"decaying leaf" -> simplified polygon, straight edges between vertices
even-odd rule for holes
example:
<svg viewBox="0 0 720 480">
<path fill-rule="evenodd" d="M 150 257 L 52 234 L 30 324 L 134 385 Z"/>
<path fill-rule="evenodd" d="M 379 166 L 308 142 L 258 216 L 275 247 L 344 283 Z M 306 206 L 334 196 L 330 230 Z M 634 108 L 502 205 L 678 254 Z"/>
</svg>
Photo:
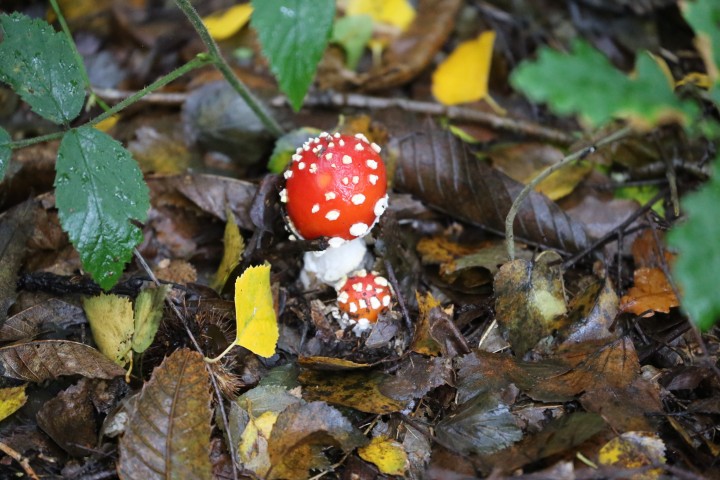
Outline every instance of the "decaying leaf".
<svg viewBox="0 0 720 480">
<path fill-rule="evenodd" d="M 97 429 L 95 417 L 95 412 L 90 395 L 89 383 L 87 379 L 81 379 L 78 383 L 62 391 L 55 397 L 45 402 L 36 415 L 38 426 L 54 440 L 57 444 L 71 455 L 79 457 L 88 455 L 93 449 L 97 441 Z"/>
<path fill-rule="evenodd" d="M 271 435 L 272 430 L 278 416 L 278 412 L 267 411 L 256 417 L 250 417 L 247 425 L 243 431 L 239 440 L 238 447 L 238 455 L 243 464 L 244 468 L 253 472 L 261 478 L 265 478 L 272 467 L 268 449 L 268 441 Z"/>
<path fill-rule="evenodd" d="M 170 290 L 171 285 L 162 285 L 155 288 L 146 288 L 139 293 L 135 301 L 134 312 L 134 328 L 132 340 L 132 348 L 135 352 L 140 353 L 144 352 L 150 345 L 154 339 L 162 319 L 165 298 Z"/>
<path fill-rule="evenodd" d="M 131 350 L 134 327 L 133 307 L 129 298 L 111 294 L 101 294 L 97 296 L 85 298 L 82 303 L 92 331 L 94 340 L 101 352 L 120 366 L 127 365 L 131 360 Z"/>
<path fill-rule="evenodd" d="M 576 343 L 612 337 L 610 329 L 619 311 L 619 299 L 608 276 L 604 281 L 599 280 L 595 281 L 574 297 L 570 304 L 565 326 L 561 327 L 558 334 L 567 343 Z"/>
<path fill-rule="evenodd" d="M 626 432 L 612 439 L 601 448 L 598 457 L 599 464 L 612 465 L 629 469 L 646 467 L 652 465 L 664 464 L 666 460 L 665 455 L 665 444 L 656 434 L 647 432 Z M 663 474 L 663 469 L 652 469 L 632 475 L 633 480 L 655 480 Z"/>
<path fill-rule="evenodd" d="M 86 377 L 110 379 L 125 373 L 122 368 L 110 360 L 97 350 L 84 344 L 62 340 L 46 340 L 42 341 L 34 341 L 0 348 L 0 376 L 31 382 L 40 382 L 68 375 L 81 375 Z"/>
<path fill-rule="evenodd" d="M 540 254 L 534 262 L 518 259 L 503 265 L 495 277 L 494 287 L 496 296 L 496 311 L 498 323 L 507 331 L 508 338 L 516 355 L 521 356 L 536 345 L 539 340 L 551 334 L 559 325 L 559 320 L 567 311 L 563 281 L 559 265 L 561 257 L 555 251 L 547 251 Z"/>
<path fill-rule="evenodd" d="M 62 329 L 72 325 L 87 323 L 83 310 L 79 307 L 58 299 L 49 299 L 48 301 L 34 306 L 20 312 L 7 319 L 0 327 L 0 341 L 6 341 L 29 340 L 41 333 Z"/>
<path fill-rule="evenodd" d="M 243 238 L 240 232 L 236 221 L 231 209 L 227 206 L 226 211 L 226 224 L 223 239 L 223 256 L 220 264 L 211 285 L 214 289 L 220 291 L 226 282 L 230 274 L 240 261 L 245 247 Z"/>
<path fill-rule="evenodd" d="M 402 475 L 406 472 L 408 460 L 408 456 L 402 445 L 398 442 L 384 436 L 379 436 L 373 438 L 369 444 L 358 449 L 358 453 L 361 458 L 376 465 L 381 473 L 388 475 Z"/>
<path fill-rule="evenodd" d="M 437 68 L 433 74 L 432 81 L 432 93 L 439 102 L 445 105 L 453 105 L 481 100 L 487 96 L 489 76 L 495 37 L 495 32 L 490 30 L 482 33 L 475 39 L 462 42 Z"/>
<path fill-rule="evenodd" d="M 26 384 L 15 387 L 0 388 L 0 421 L 1 421 L 13 414 L 25 404 L 27 400 L 27 396 L 25 392 Z"/>
<path fill-rule="evenodd" d="M 118 464 L 118 474 L 121 479 L 211 478 L 210 448 L 211 420 L 212 416 L 209 375 L 201 355 L 186 349 L 178 350 L 168 357 L 157 367 L 132 406 L 125 432 L 120 441 L 120 456 Z"/>
<path fill-rule="evenodd" d="M 278 478 L 294 480 L 301 480 L 307 478 L 310 469 L 321 469 L 330 465 L 323 452 L 330 445 L 337 447 L 346 453 L 367 443 L 366 437 L 349 422 L 339 411 L 323 402 L 312 402 L 305 404 L 297 404 L 287 407 L 278 417 L 274 425 L 268 446 L 272 465 L 271 478 Z"/>
<path fill-rule="evenodd" d="M 670 309 L 679 305 L 679 302 L 664 272 L 658 268 L 648 268 L 642 267 L 634 271 L 634 285 L 621 300 L 620 308 L 622 312 L 627 312 L 642 316 L 652 316 L 655 312 L 668 313 Z"/>
</svg>

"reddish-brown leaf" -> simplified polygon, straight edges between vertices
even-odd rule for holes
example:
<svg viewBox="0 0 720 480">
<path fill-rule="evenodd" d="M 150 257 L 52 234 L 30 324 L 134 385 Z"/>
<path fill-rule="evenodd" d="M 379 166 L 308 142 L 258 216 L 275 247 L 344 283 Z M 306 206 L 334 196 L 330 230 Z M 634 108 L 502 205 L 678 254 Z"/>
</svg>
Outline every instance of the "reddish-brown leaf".
<svg viewBox="0 0 720 480">
<path fill-rule="evenodd" d="M 504 232 L 506 216 L 514 200 L 524 186 L 487 165 L 473 155 L 466 144 L 446 130 L 430 127 L 401 143 L 400 157 L 395 175 L 395 185 L 398 189 L 409 192 L 431 206 L 467 222 L 501 234 Z M 515 220 L 514 231 L 517 238 L 527 242 L 570 252 L 582 251 L 589 243 L 583 224 L 573 220 L 553 202 L 539 193 L 532 192 L 523 203 Z"/>
<path fill-rule="evenodd" d="M 133 404 L 125 432 L 120 442 L 120 458 L 118 464 L 118 473 L 121 479 L 167 479 L 194 478 L 203 479 L 211 477 L 210 450 L 211 419 L 212 415 L 209 377 L 203 357 L 198 353 L 185 349 L 174 352 L 157 368 Z"/>
<path fill-rule="evenodd" d="M 81 375 L 87 377 L 109 379 L 126 373 L 123 369 L 95 349 L 87 345 L 75 342 L 62 340 L 34 341 L 0 348 L 0 376 L 32 382 L 39 382 L 55 379 L 60 376 L 69 375 Z"/>
</svg>

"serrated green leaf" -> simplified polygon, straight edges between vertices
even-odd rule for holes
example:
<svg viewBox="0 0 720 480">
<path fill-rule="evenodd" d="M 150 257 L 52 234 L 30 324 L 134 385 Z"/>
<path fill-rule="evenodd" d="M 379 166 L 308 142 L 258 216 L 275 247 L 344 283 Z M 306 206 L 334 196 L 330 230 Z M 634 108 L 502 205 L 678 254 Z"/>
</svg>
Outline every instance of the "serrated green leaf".
<svg viewBox="0 0 720 480">
<path fill-rule="evenodd" d="M 12 153 L 12 149 L 8 146 L 11 142 L 11 138 L 8 132 L 0 126 L 0 181 L 2 181 L 6 172 Z"/>
<path fill-rule="evenodd" d="M 348 15 L 336 21 L 332 32 L 331 41 L 338 44 L 344 49 L 346 56 L 346 64 L 348 69 L 352 70 L 356 69 L 363 52 L 373 33 L 373 19 L 368 15 Z"/>
<path fill-rule="evenodd" d="M 70 44 L 65 35 L 54 31 L 52 27 L 44 21 L 31 18 L 16 12 L 10 15 L 0 14 L 0 25 L 4 38 L 0 46 L 0 80 L 10 85 L 35 112 L 47 119 L 58 124 L 71 122 L 79 113 L 85 100 L 85 93 L 82 69 L 85 67 L 77 63 Z"/>
<path fill-rule="evenodd" d="M 668 243 L 677 249 L 679 253 L 673 267 L 674 277 L 679 284 L 682 295 L 682 306 L 693 322 L 703 330 L 709 329 L 720 317 L 720 298 L 717 294 L 717 273 L 720 269 L 720 244 L 717 240 L 720 236 L 720 224 L 717 220 L 717 207 L 720 203 L 720 156 L 717 156 L 714 166 L 714 176 L 697 192 L 686 196 L 681 203 L 688 217 L 687 221 L 673 228 L 668 234 Z"/>
<path fill-rule="evenodd" d="M 700 40 L 699 48 L 703 54 L 707 54 L 705 60 L 714 62 L 715 70 L 720 69 L 720 3 L 716 0 L 696 0 L 682 2 L 682 9 L 684 17 L 693 29 Z M 713 67 L 708 66 L 708 71 Z M 710 51 L 702 51 L 706 49 Z"/>
<path fill-rule="evenodd" d="M 55 182 L 57 206 L 61 223 L 81 257 L 83 266 L 103 289 L 108 289 L 116 283 L 135 246 L 142 240 L 142 232 L 130 220 L 145 221 L 149 207 L 149 195 L 140 170 L 128 151 L 118 142 L 106 134 L 91 127 L 81 127 L 68 131 L 64 136 L 58 151 Z"/>
<path fill-rule="evenodd" d="M 297 111 L 302 105 L 303 100 L 315 75 L 317 66 L 328 43 L 335 12 L 335 0 L 252 0 L 253 12 L 250 25 L 257 31 L 263 53 L 268 60 L 281 89 L 287 96 L 293 108 Z"/>
<path fill-rule="evenodd" d="M 616 117 L 621 117 L 644 124 L 654 124 L 670 116 L 683 120 L 694 113 L 693 105 L 681 101 L 674 95 L 672 87 L 661 68 L 653 58 L 647 55 L 640 55 L 634 76 L 627 76 L 615 68 L 603 54 L 585 42 L 578 40 L 573 43 L 570 55 L 547 48 L 542 48 L 535 62 L 523 62 L 511 76 L 511 85 L 524 92 L 532 101 L 545 102 L 558 114 L 578 114 L 591 126 L 598 126 Z"/>
</svg>

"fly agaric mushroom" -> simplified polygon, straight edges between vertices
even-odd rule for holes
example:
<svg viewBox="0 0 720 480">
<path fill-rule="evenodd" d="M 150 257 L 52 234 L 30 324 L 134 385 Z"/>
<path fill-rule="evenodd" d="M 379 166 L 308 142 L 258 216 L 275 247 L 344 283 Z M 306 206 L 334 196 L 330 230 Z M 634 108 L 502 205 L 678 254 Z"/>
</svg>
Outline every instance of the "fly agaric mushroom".
<svg viewBox="0 0 720 480">
<path fill-rule="evenodd" d="M 354 136 L 324 133 L 309 140 L 292 156 L 292 161 L 284 173 L 285 187 L 280 194 L 280 199 L 285 205 L 287 224 L 298 238 L 310 240 L 329 236 L 329 245 L 336 248 L 346 241 L 362 237 L 368 233 L 388 206 L 385 166 L 379 154 L 380 148 L 376 143 L 370 143 L 362 133 Z"/>
<path fill-rule="evenodd" d="M 345 280 L 337 289 L 337 300 L 339 309 L 347 316 L 349 320 L 354 321 L 356 325 L 353 330 L 358 334 L 376 322 L 380 313 L 389 308 L 392 300 L 392 290 L 387 280 L 374 271 L 369 273 L 365 270 L 360 270 Z"/>
</svg>

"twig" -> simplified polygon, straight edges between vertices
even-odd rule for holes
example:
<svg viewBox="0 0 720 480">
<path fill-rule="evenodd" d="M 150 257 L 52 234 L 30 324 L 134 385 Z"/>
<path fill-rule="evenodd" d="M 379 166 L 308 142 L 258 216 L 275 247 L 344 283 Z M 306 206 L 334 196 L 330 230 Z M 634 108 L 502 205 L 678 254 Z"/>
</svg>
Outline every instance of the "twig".
<svg viewBox="0 0 720 480">
<path fill-rule="evenodd" d="M 239 462 L 236 451 L 234 447 L 235 444 L 229 427 L 229 423 L 221 393 L 214 374 L 210 365 L 206 364 L 206 368 L 218 400 L 218 405 L 225 429 L 227 437 L 228 443 L 227 447 L 231 454 L 232 462 L 233 479 L 238 480 L 238 475 L 237 466 Z M 185 318 L 174 303 L 170 300 L 166 298 L 166 303 L 183 325 L 196 351 L 205 356 L 200 346 L 186 322 Z M 140 252 L 135 247 L 134 255 L 137 260 L 156 286 L 161 284 L 149 266 Z"/>
<path fill-rule="evenodd" d="M 538 175 L 523 188 L 514 201 L 505 220 L 506 248 L 510 261 L 515 259 L 515 251 L 513 225 L 516 216 L 522 203 L 530 193 L 534 190 L 537 185 L 554 172 L 566 166 L 579 159 L 584 158 L 606 144 L 610 144 L 627 136 L 632 132 L 632 128 L 628 126 L 614 132 L 598 141 L 592 145 L 575 152 L 565 157 L 560 161 L 547 168 Z"/>
<path fill-rule="evenodd" d="M 239 94 L 264 125 L 274 136 L 278 137 L 284 134 L 284 130 L 270 114 L 266 110 L 261 103 L 235 74 L 223 57 L 215 41 L 212 37 L 195 9 L 192 5 L 189 0 L 175 0 L 175 3 L 178 7 L 186 16 L 200 37 L 206 47 L 214 65 Z"/>
<path fill-rule="evenodd" d="M 451 120 L 466 121 L 484 125 L 492 128 L 543 139 L 564 146 L 571 145 L 578 138 L 565 132 L 540 125 L 526 120 L 516 119 L 465 107 L 447 106 L 437 103 L 412 100 L 400 98 L 387 98 L 367 96 L 360 94 L 330 92 L 310 93 L 304 101 L 304 106 L 315 107 L 351 107 L 372 110 L 396 108 L 415 113 L 445 117 Z M 272 106 L 283 106 L 287 101 L 285 97 L 277 97 L 269 102 Z"/>
<path fill-rule="evenodd" d="M 39 478 L 32 468 L 29 464 L 29 459 L 25 457 L 15 450 L 6 444 L 0 441 L 0 450 L 18 462 L 25 472 L 27 476 L 34 480 L 39 480 Z"/>
</svg>

